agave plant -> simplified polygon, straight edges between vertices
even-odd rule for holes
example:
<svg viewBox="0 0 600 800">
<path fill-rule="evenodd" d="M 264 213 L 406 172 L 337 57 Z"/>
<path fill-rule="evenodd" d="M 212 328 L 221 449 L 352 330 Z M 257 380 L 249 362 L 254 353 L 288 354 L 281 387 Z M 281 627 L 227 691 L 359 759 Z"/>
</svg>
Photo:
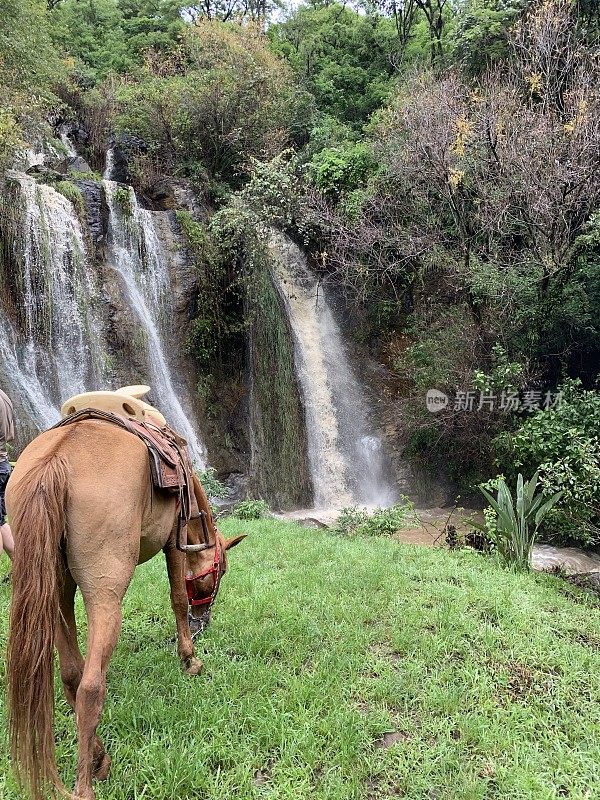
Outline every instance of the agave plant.
<svg viewBox="0 0 600 800">
<path fill-rule="evenodd" d="M 524 483 L 522 473 L 518 474 L 516 490 L 516 503 L 503 477 L 498 479 L 498 491 L 496 500 L 483 486 L 480 489 L 497 515 L 495 534 L 491 534 L 493 542 L 502 558 L 507 562 L 523 569 L 529 569 L 532 549 L 540 525 L 545 517 L 564 493 L 559 492 L 546 499 L 541 491 L 536 494 L 539 476 L 537 471 L 528 483 Z"/>
</svg>

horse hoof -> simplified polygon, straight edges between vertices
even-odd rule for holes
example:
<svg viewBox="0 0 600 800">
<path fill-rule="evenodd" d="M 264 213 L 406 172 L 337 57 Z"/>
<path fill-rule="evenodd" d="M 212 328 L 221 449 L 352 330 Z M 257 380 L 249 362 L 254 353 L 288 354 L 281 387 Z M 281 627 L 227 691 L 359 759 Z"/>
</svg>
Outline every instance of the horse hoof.
<svg viewBox="0 0 600 800">
<path fill-rule="evenodd" d="M 94 768 L 94 778 L 98 781 L 104 781 L 108 779 L 111 767 L 111 763 L 112 759 L 106 752 L 102 758 L 99 762 L 98 766 Z"/>
<path fill-rule="evenodd" d="M 202 672 L 203 668 L 203 662 L 193 656 L 189 661 L 186 669 L 185 670 L 186 674 L 193 676 L 197 676 Z"/>
</svg>

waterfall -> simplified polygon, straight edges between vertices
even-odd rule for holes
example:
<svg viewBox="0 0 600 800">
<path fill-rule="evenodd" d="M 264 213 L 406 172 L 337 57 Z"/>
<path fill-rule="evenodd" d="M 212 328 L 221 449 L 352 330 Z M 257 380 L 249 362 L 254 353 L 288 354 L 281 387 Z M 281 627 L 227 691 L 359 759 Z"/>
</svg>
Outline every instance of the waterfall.
<svg viewBox="0 0 600 800">
<path fill-rule="evenodd" d="M 59 137 L 63 145 L 64 145 L 67 156 L 72 159 L 77 157 L 77 153 L 73 145 L 66 132 L 64 130 L 59 132 Z"/>
<path fill-rule="evenodd" d="M 38 429 L 46 428 L 59 419 L 58 407 L 68 397 L 83 391 L 92 383 L 98 383 L 102 371 L 103 353 L 101 342 L 90 307 L 93 303 L 95 289 L 90 273 L 81 225 L 71 202 L 50 186 L 38 183 L 26 174 L 16 173 L 11 177 L 19 189 L 20 208 L 15 211 L 19 222 L 19 237 L 22 243 L 17 280 L 19 329 L 12 326 L 7 315 L 3 315 L 1 330 L 2 373 L 8 392 L 14 395 L 17 407 L 22 407 L 28 420 Z"/>
<path fill-rule="evenodd" d="M 388 506 L 394 501 L 395 491 L 387 476 L 382 442 L 370 423 L 370 408 L 365 392 L 354 374 L 343 338 L 324 291 L 308 267 L 306 259 L 297 246 L 282 234 L 273 232 L 269 241 L 274 263 L 274 276 L 288 315 L 294 338 L 296 366 L 305 410 L 308 452 L 316 507 L 341 507 L 358 503 L 374 506 Z"/>
<path fill-rule="evenodd" d="M 0 373 L 3 379 L 2 384 L 7 390 L 16 407 L 20 413 L 20 418 L 30 422 L 34 427 L 34 432 L 44 430 L 59 420 L 60 416 L 58 409 L 50 401 L 47 393 L 34 372 L 30 374 L 20 360 L 18 355 L 17 340 L 14 331 L 4 316 L 0 314 Z"/>
<path fill-rule="evenodd" d="M 175 390 L 165 351 L 168 337 L 168 324 L 172 314 L 168 261 L 156 228 L 156 218 L 161 212 L 152 212 L 140 208 L 133 189 L 105 179 L 103 184 L 109 212 L 108 240 L 110 265 L 119 275 L 125 299 L 137 321 L 140 340 L 146 351 L 149 370 L 149 379 L 157 407 L 164 413 L 169 423 L 187 439 L 192 457 L 200 468 L 205 468 L 205 450 L 183 409 Z"/>
<path fill-rule="evenodd" d="M 103 174 L 103 180 L 109 181 L 112 179 L 114 168 L 114 150 L 111 148 L 109 148 L 106 153 L 105 167 Z"/>
</svg>

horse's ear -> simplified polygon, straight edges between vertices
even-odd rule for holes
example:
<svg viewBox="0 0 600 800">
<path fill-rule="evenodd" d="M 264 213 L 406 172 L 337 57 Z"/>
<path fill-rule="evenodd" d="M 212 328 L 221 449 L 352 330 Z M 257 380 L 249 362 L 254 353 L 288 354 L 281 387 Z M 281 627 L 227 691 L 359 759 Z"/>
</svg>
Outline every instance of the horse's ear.
<svg viewBox="0 0 600 800">
<path fill-rule="evenodd" d="M 224 539 L 224 546 L 225 550 L 229 550 L 235 546 L 245 538 L 246 538 L 247 534 L 240 534 L 240 535 L 233 537 L 230 539 Z"/>
</svg>

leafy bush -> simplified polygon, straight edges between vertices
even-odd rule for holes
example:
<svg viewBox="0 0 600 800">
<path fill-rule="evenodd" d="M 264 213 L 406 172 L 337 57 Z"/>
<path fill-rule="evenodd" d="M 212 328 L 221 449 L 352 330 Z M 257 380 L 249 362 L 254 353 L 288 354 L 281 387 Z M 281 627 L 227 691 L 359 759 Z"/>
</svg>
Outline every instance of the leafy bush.
<svg viewBox="0 0 600 800">
<path fill-rule="evenodd" d="M 348 536 L 392 536 L 400 530 L 409 526 L 419 524 L 419 518 L 415 511 L 414 506 L 409 499 L 403 496 L 400 502 L 388 508 L 379 508 L 371 513 L 366 509 L 359 509 L 355 507 L 347 507 L 342 510 L 338 518 L 334 529 L 337 534 Z"/>
<path fill-rule="evenodd" d="M 210 498 L 225 498 L 229 495 L 230 489 L 217 478 L 216 470 L 209 466 L 207 469 L 198 473 L 198 477 L 205 491 Z"/>
<path fill-rule="evenodd" d="M 117 94 L 118 108 L 117 125 L 119 130 L 134 134 L 144 141 L 157 164 L 168 174 L 174 169 L 192 178 L 208 174 L 214 192 L 223 181 L 239 184 L 252 156 L 273 157 L 284 147 L 288 139 L 287 129 L 295 117 L 296 94 L 287 65 L 269 50 L 264 37 L 256 28 L 205 20 L 185 29 L 178 52 L 149 58 L 139 76 L 120 85 Z"/>
<path fill-rule="evenodd" d="M 562 493 L 558 492 L 549 498 L 545 498 L 543 492 L 536 493 L 540 473 L 536 472 L 528 483 L 524 483 L 522 474 L 518 473 L 515 502 L 504 479 L 500 476 L 497 480 L 498 491 L 496 500 L 485 487 L 479 486 L 496 515 L 495 525 L 490 527 L 490 516 L 486 516 L 487 526 L 479 526 L 491 539 L 497 551 L 506 563 L 521 569 L 528 569 L 530 565 L 531 553 L 539 527 L 545 517 L 560 498 Z"/>
<path fill-rule="evenodd" d="M 258 500 L 248 499 L 239 502 L 234 506 L 231 512 L 231 515 L 239 519 L 246 520 L 254 520 L 263 518 L 269 515 L 270 509 L 267 502 L 263 500 Z"/>
<path fill-rule="evenodd" d="M 376 162 L 369 148 L 363 143 L 346 143 L 342 145 L 324 149 L 314 156 L 310 165 L 310 171 L 313 182 L 324 194 L 336 199 L 363 186 L 370 175 L 375 171 Z"/>
<path fill-rule="evenodd" d="M 543 534 L 551 538 L 570 539 L 586 545 L 600 540 L 600 393 L 583 389 L 579 380 L 568 380 L 560 388 L 562 402 L 555 408 L 535 413 L 527 419 L 515 433 L 504 433 L 496 438 L 499 459 L 511 478 L 518 469 L 529 470 L 539 468 L 543 490 L 546 495 L 562 492 L 561 500 L 544 523 Z"/>
</svg>

